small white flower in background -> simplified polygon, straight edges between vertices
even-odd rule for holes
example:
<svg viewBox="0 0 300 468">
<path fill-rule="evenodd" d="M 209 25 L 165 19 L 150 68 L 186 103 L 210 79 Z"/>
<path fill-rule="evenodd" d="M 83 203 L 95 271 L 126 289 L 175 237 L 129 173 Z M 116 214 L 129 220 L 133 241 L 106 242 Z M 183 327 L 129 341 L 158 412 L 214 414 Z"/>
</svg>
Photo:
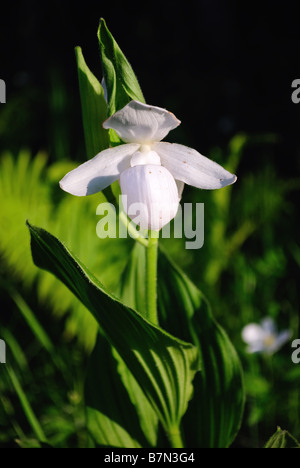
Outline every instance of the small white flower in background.
<svg viewBox="0 0 300 468">
<path fill-rule="evenodd" d="M 249 344 L 247 350 L 250 353 L 256 353 L 260 352 L 270 354 L 272 354 L 279 350 L 291 337 L 291 330 L 286 330 L 278 332 L 275 324 L 272 318 L 266 318 L 262 320 L 260 325 L 253 323 L 251 323 L 244 327 L 242 331 L 242 337 L 245 343 Z"/>
<path fill-rule="evenodd" d="M 203 156 L 193 149 L 179 144 L 160 142 L 170 131 L 178 126 L 180 122 L 173 114 L 164 109 L 144 104 L 137 101 L 132 101 L 124 107 L 102 123 L 105 129 L 114 129 L 125 144 L 104 150 L 93 158 L 67 174 L 60 182 L 61 189 L 74 195 L 83 196 L 94 194 L 102 190 L 118 179 L 120 183 L 122 196 L 127 196 L 127 203 L 123 204 L 126 212 L 132 219 L 134 215 L 129 207 L 138 204 L 140 225 L 141 229 L 159 230 L 176 216 L 184 183 L 203 189 L 219 189 L 235 182 L 236 177 L 216 163 Z"/>
</svg>

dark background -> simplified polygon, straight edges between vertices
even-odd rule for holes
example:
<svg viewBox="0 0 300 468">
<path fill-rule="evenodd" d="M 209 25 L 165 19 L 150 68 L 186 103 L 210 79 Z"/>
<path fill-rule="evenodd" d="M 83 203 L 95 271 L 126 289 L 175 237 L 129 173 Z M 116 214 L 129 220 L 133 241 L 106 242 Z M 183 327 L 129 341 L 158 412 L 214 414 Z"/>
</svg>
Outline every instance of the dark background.
<svg viewBox="0 0 300 468">
<path fill-rule="evenodd" d="M 300 77 L 299 54 L 300 46 L 299 21 L 292 2 L 248 2 L 205 0 L 178 3 L 170 1 L 140 3 L 130 2 L 77 2 L 61 1 L 43 2 L 31 0 L 24 2 L 11 2 L 6 5 L 1 21 L 0 77 L 7 82 L 7 106 L 1 106 L 0 111 L 6 122 L 5 131 L 0 127 L 0 149 L 25 147 L 48 150 L 53 157 L 72 157 L 82 160 L 83 136 L 81 127 L 80 108 L 75 60 L 73 49 L 77 45 L 81 46 L 88 64 L 97 77 L 101 78 L 101 68 L 96 34 L 100 17 L 104 17 L 111 31 L 131 63 L 139 79 L 147 102 L 170 109 L 183 122 L 173 137 L 205 154 L 215 145 L 225 146 L 233 135 L 240 131 L 252 134 L 273 132 L 280 136 L 280 143 L 272 157 L 283 171 L 294 172 L 298 167 L 296 156 L 299 148 L 298 133 L 300 118 L 300 108 L 291 101 L 291 81 Z M 256 159 L 254 155 L 246 164 L 255 165 Z"/>
</svg>

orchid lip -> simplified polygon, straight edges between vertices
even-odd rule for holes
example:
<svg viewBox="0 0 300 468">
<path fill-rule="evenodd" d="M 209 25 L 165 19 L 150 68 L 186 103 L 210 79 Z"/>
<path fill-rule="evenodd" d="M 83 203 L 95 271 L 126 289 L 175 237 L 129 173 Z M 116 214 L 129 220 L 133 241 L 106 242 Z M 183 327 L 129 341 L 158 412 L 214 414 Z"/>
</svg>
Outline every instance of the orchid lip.
<svg viewBox="0 0 300 468">
<path fill-rule="evenodd" d="M 166 168 L 155 164 L 145 164 L 132 167 L 121 174 L 120 180 L 120 184 L 122 192 L 122 197 L 126 197 L 126 203 L 123 202 L 124 210 L 129 217 L 143 229 L 159 230 L 173 219 L 178 211 L 179 201 L 179 194 L 177 186 L 173 177 Z"/>
</svg>

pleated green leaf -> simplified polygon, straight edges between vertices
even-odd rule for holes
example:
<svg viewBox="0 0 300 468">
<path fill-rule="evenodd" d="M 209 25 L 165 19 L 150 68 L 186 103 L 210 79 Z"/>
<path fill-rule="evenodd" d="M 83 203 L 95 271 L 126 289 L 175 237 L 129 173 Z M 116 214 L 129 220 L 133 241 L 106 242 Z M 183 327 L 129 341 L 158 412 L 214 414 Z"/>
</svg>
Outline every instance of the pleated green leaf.
<svg viewBox="0 0 300 468">
<path fill-rule="evenodd" d="M 199 367 L 198 351 L 196 347 L 178 339 L 146 321 L 139 313 L 125 306 L 108 292 L 67 249 L 59 240 L 44 230 L 28 224 L 31 236 L 31 246 L 33 259 L 36 265 L 51 272 L 61 280 L 81 301 L 95 317 L 108 340 L 115 348 L 147 397 L 167 433 L 178 430 L 181 419 L 186 410 L 193 391 L 192 381 Z M 101 368 L 94 370 L 101 373 Z"/>
<path fill-rule="evenodd" d="M 289 433 L 289 432 L 278 427 L 276 433 L 272 435 L 268 442 L 266 444 L 264 448 L 300 448 L 300 443 L 296 440 L 294 436 Z"/>
<path fill-rule="evenodd" d="M 161 252 L 159 259 L 159 273 L 158 294 L 161 325 L 184 340 L 192 341 L 198 348 L 201 359 L 201 373 L 197 373 L 194 383 L 194 394 L 183 420 L 183 424 L 186 443 L 188 447 L 213 448 L 224 448 L 230 446 L 240 427 L 244 404 L 244 391 L 242 371 L 237 354 L 226 333 L 214 320 L 207 302 L 201 293 L 185 274 L 181 271 Z M 193 431 L 189 430 L 193 426 Z"/>
<path fill-rule="evenodd" d="M 136 310 L 144 316 L 146 305 L 146 294 L 145 290 L 146 282 L 146 248 L 136 241 L 129 257 L 128 262 L 123 272 L 119 281 L 119 287 L 116 293 L 123 303 Z M 123 382 L 139 416 L 139 420 L 145 434 L 154 447 L 157 440 L 157 417 L 148 403 L 148 401 L 138 384 L 126 366 L 120 362 L 118 369 Z"/>
<path fill-rule="evenodd" d="M 231 444 L 240 426 L 244 400 L 242 375 L 239 361 L 235 351 L 229 339 L 224 331 L 215 321 L 212 315 L 208 304 L 198 289 L 168 258 L 164 252 L 160 249 L 158 269 L 158 287 L 159 319 L 164 328 L 185 340 L 193 342 L 198 347 L 201 357 L 203 372 L 198 373 L 194 381 L 194 396 L 183 420 L 185 440 L 188 447 L 226 447 Z M 119 293 L 126 304 L 139 310 L 143 310 L 145 302 L 145 248 L 137 243 L 132 251 L 131 255 L 120 281 L 120 289 Z M 190 426 L 196 430 L 190 431 Z"/>
<path fill-rule="evenodd" d="M 134 406 L 138 417 L 140 426 L 147 440 L 147 444 L 154 448 L 157 444 L 158 432 L 158 418 L 156 414 L 140 386 L 118 353 L 113 348 L 113 354 L 118 363 L 118 372 L 121 378 L 123 384 L 127 391 L 131 402 Z"/>
<path fill-rule="evenodd" d="M 87 373 L 85 393 L 85 400 L 87 408 L 87 425 L 93 439 L 97 446 L 134 448 L 155 446 L 157 438 L 157 417 L 135 380 L 122 360 L 103 335 L 99 334 L 94 350 L 90 358 Z M 124 385 L 123 381 L 127 376 L 130 385 Z M 137 411 L 136 402 L 140 407 L 140 411 Z M 137 401 L 132 401 L 133 394 Z"/>
<path fill-rule="evenodd" d="M 87 157 L 89 159 L 93 157 L 101 151 L 109 147 L 109 138 L 108 131 L 103 128 L 102 124 L 107 117 L 107 105 L 104 96 L 103 88 L 97 79 L 89 69 L 84 59 L 81 47 L 76 47 L 75 52 L 77 63 L 78 75 L 82 112 L 82 116 L 84 131 L 86 145 Z"/>
<path fill-rule="evenodd" d="M 132 100 L 137 100 L 141 102 L 145 102 L 139 83 L 131 66 L 107 27 L 104 19 L 101 19 L 98 31 L 98 35 L 103 72 L 104 77 L 107 89 L 108 101 L 108 112 L 110 116 L 122 108 Z"/>
<path fill-rule="evenodd" d="M 126 305 L 138 311 L 143 315 L 143 313 L 146 309 L 146 248 L 138 242 L 136 242 L 132 250 L 127 264 L 123 272 L 119 282 L 119 287 L 116 293 Z"/>
</svg>

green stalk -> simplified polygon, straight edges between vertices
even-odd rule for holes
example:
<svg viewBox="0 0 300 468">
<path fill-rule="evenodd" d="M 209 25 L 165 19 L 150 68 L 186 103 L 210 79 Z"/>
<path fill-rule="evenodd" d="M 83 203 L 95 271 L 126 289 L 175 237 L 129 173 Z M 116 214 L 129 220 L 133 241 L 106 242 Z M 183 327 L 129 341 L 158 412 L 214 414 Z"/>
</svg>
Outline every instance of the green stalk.
<svg viewBox="0 0 300 468">
<path fill-rule="evenodd" d="M 148 244 L 146 248 L 146 301 L 147 317 L 149 321 L 156 325 L 159 325 L 157 307 L 157 274 L 158 252 L 158 248 L 159 232 L 155 231 L 149 231 Z M 176 426 L 167 429 L 166 431 L 170 444 L 172 448 L 183 448 L 184 446 L 181 434 L 180 428 Z"/>
<path fill-rule="evenodd" d="M 146 299 L 147 317 L 149 321 L 158 326 L 157 303 L 157 269 L 158 247 L 158 243 L 159 233 L 155 231 L 149 231 L 149 236 L 148 245 L 146 248 Z"/>
<path fill-rule="evenodd" d="M 168 437 L 172 448 L 184 448 L 183 440 L 182 439 L 180 429 L 176 427 L 172 428 L 167 432 L 167 435 Z"/>
<path fill-rule="evenodd" d="M 132 225 L 124 211 L 120 211 L 119 217 L 122 223 L 126 226 L 127 230 L 130 235 L 130 237 L 134 239 L 146 247 L 148 247 L 148 240 L 141 236 L 139 233 Z"/>
<path fill-rule="evenodd" d="M 42 428 L 41 427 L 38 420 L 35 415 L 27 398 L 15 373 L 11 367 L 7 364 L 6 368 L 13 386 L 15 390 L 20 402 L 29 423 L 35 435 L 40 442 L 46 442 L 47 440 Z"/>
</svg>

